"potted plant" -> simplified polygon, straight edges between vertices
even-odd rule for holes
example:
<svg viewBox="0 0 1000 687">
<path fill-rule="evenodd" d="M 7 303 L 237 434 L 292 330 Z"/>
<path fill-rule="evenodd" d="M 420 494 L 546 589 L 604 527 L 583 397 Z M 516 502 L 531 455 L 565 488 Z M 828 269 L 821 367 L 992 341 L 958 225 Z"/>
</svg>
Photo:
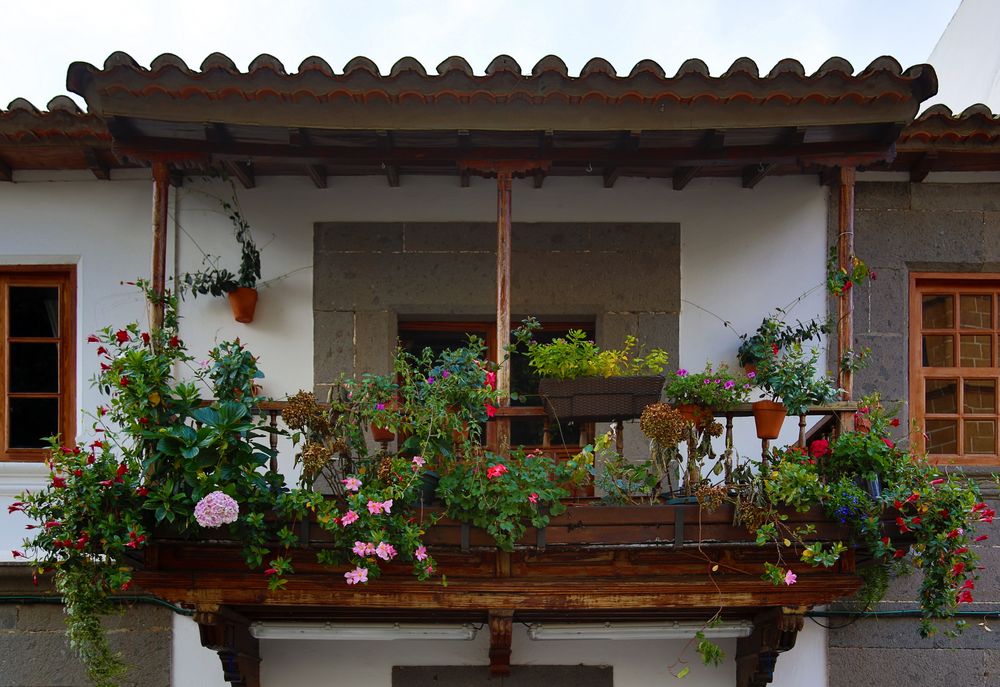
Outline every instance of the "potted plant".
<svg viewBox="0 0 1000 687">
<path fill-rule="evenodd" d="M 684 369 L 680 369 L 668 375 L 664 391 L 665 398 L 688 420 L 693 422 L 698 426 L 702 426 L 710 422 L 714 411 L 726 411 L 748 399 L 751 386 L 748 377 L 731 371 L 727 365 L 721 364 L 715 370 L 709 361 L 703 371 L 698 373 L 690 373 Z"/>
<path fill-rule="evenodd" d="M 758 361 L 758 370 L 755 376 L 756 382 L 769 398 L 757 401 L 752 404 L 758 437 L 762 439 L 777 439 L 786 415 L 803 415 L 808 407 L 834 401 L 840 391 L 828 375 L 816 376 L 820 352 L 815 348 L 806 354 L 801 343 L 792 343 L 782 354 L 773 353 Z"/>
<path fill-rule="evenodd" d="M 668 360 L 668 354 L 661 349 L 653 349 L 644 355 L 637 355 L 634 351 L 637 342 L 635 336 L 627 336 L 621 349 L 602 350 L 580 330 L 571 330 L 567 335 L 544 344 L 533 341 L 528 344 L 527 353 L 529 364 L 540 375 L 539 392 L 548 414 L 555 420 L 602 421 L 637 419 L 645 406 L 659 400 L 664 381 L 661 374 Z"/>
<path fill-rule="evenodd" d="M 821 335 L 829 334 L 831 330 L 829 323 L 813 319 L 804 323 L 798 320 L 793 325 L 785 323 L 776 313 L 764 318 L 754 334 L 740 334 L 741 344 L 737 352 L 737 359 L 747 372 L 755 372 L 758 361 L 780 353 L 780 351 L 796 343 L 801 344 L 807 341 L 819 339 Z M 784 314 L 783 310 L 777 309 L 777 313 Z"/>
<path fill-rule="evenodd" d="M 240 246 L 241 255 L 238 273 L 234 274 L 227 269 L 219 267 L 219 257 L 206 254 L 203 260 L 203 269 L 194 273 L 185 273 L 182 280 L 194 297 L 209 294 L 216 297 L 227 295 L 236 322 L 249 323 L 253 321 L 258 294 L 255 287 L 261 275 L 259 250 L 254 242 L 249 224 L 240 210 L 234 190 L 231 202 L 221 201 L 222 208 L 232 223 L 235 238 Z"/>
</svg>

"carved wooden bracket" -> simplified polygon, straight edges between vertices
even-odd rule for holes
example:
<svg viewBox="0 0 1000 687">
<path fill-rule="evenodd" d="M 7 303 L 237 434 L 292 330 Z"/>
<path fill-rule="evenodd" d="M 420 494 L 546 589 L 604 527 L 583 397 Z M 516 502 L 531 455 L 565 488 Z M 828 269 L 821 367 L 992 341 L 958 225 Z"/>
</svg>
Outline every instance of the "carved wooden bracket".
<svg viewBox="0 0 1000 687">
<path fill-rule="evenodd" d="M 502 160 L 498 159 L 478 160 L 457 160 L 460 171 L 487 177 L 496 176 L 518 177 L 531 176 L 536 172 L 547 173 L 551 165 L 551 160 L 521 159 Z"/>
<path fill-rule="evenodd" d="M 489 653 L 491 674 L 495 676 L 505 676 L 510 674 L 510 665 L 512 634 L 512 626 L 513 610 L 507 609 L 489 611 L 489 626 L 491 635 Z"/>
<path fill-rule="evenodd" d="M 213 604 L 198 604 L 194 618 L 199 625 L 202 646 L 217 652 L 221 662 L 225 681 L 239 687 L 260 687 L 259 667 L 260 659 L 258 641 L 249 633 L 249 622 L 239 614 L 224 606 Z"/>
<path fill-rule="evenodd" d="M 771 608 L 757 615 L 753 621 L 754 629 L 751 635 L 738 640 L 736 657 L 737 665 L 737 687 L 764 687 L 771 683 L 778 655 L 793 648 L 799 631 L 803 628 L 805 608 Z"/>
</svg>

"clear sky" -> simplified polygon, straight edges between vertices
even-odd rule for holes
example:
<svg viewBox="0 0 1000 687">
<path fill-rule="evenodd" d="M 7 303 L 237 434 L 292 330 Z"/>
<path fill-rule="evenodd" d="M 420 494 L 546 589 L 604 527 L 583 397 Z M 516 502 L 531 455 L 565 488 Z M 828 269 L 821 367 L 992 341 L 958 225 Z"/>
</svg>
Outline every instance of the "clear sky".
<svg viewBox="0 0 1000 687">
<path fill-rule="evenodd" d="M 830 56 L 845 56 L 858 71 L 879 55 L 892 54 L 904 67 L 926 61 L 961 0 L 663 0 L 423 0 L 353 0 L 170 0 L 164 3 L 145 0 L 5 0 L 0 37 L 0 108 L 16 97 L 25 97 L 41 108 L 54 95 L 65 93 L 66 67 L 76 59 L 100 65 L 111 52 L 122 49 L 146 67 L 161 52 L 174 52 L 195 69 L 210 52 L 224 52 L 243 69 L 260 52 L 274 54 L 293 72 L 304 57 L 319 54 L 338 72 L 353 56 L 364 55 L 374 60 L 385 73 L 400 56 L 415 56 L 430 71 L 448 55 L 462 55 L 480 73 L 497 54 L 511 54 L 527 73 L 538 59 L 549 53 L 560 55 L 575 75 L 591 56 L 605 57 L 624 75 L 641 59 L 652 58 L 672 75 L 685 58 L 701 57 L 718 76 L 738 57 L 751 56 L 765 74 L 780 58 L 795 57 L 811 72 Z"/>
</svg>

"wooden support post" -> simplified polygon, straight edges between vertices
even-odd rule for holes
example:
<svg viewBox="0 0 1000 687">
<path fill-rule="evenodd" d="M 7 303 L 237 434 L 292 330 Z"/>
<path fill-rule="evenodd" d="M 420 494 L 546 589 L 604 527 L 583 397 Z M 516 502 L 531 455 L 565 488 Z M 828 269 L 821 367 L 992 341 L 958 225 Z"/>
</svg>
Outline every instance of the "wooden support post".
<svg viewBox="0 0 1000 687">
<path fill-rule="evenodd" d="M 198 604 L 194 618 L 199 626 L 201 642 L 204 647 L 217 652 L 222 665 L 225 680 L 236 687 L 260 687 L 259 667 L 260 659 L 258 641 L 250 634 L 248 620 L 226 607 L 216 604 Z"/>
<path fill-rule="evenodd" d="M 738 639 L 736 656 L 737 666 L 737 687 L 764 687 L 772 682 L 775 665 L 779 654 L 788 651 L 794 647 L 798 632 L 802 629 L 804 622 L 804 609 L 770 608 L 757 615 L 754 619 L 754 629 L 750 636 Z"/>
<path fill-rule="evenodd" d="M 855 168 L 851 167 L 840 167 L 839 174 L 838 233 L 837 248 L 838 266 L 850 271 L 854 251 Z M 837 352 L 838 365 L 853 345 L 853 289 L 846 289 L 838 299 Z M 848 369 L 839 369 L 839 385 L 843 390 L 842 399 L 846 401 L 852 399 L 853 387 L 853 373 Z"/>
<path fill-rule="evenodd" d="M 491 675 L 496 676 L 509 676 L 511 651 L 513 609 L 496 609 L 489 611 L 490 645 L 489 654 Z"/>
<path fill-rule="evenodd" d="M 154 162 L 152 166 L 153 178 L 152 217 L 151 289 L 158 299 L 151 304 L 150 319 L 150 330 L 158 330 L 162 328 L 164 316 L 164 306 L 161 299 L 165 290 L 168 207 L 170 175 L 166 162 Z"/>
<path fill-rule="evenodd" d="M 511 302 L 510 298 L 512 225 L 511 216 L 512 186 L 512 177 L 510 171 L 498 171 L 497 176 L 498 199 L 497 204 L 496 304 L 496 354 L 498 363 L 502 361 L 510 338 Z M 505 407 L 510 406 L 510 365 L 502 365 L 497 372 L 497 388 L 500 406 Z M 502 418 L 498 423 L 498 446 L 501 453 L 508 451 L 510 444 L 510 419 Z"/>
</svg>

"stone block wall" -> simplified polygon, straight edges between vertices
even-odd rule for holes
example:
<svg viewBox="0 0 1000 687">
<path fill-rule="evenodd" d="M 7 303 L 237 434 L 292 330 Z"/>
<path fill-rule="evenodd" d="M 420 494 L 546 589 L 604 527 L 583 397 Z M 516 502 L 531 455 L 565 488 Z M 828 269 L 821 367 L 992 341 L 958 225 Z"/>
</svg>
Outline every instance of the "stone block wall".
<svg viewBox="0 0 1000 687">
<path fill-rule="evenodd" d="M 362 223 L 317 223 L 314 233 L 314 365 L 317 396 L 324 397 L 327 385 L 341 375 L 388 371 L 400 319 L 466 320 L 493 321 L 495 310 L 495 223 Z M 680 300 L 680 225 L 660 223 L 514 223 L 512 239 L 512 311 L 515 321 L 531 314 L 545 320 L 594 321 L 599 345 L 619 347 L 627 334 L 635 334 L 643 346 L 665 348 L 674 362 L 678 359 Z M 634 429 L 627 448 L 644 451 Z"/>
<path fill-rule="evenodd" d="M 889 182 L 861 182 L 856 185 L 855 253 L 877 272 L 877 280 L 855 290 L 855 348 L 870 346 L 872 353 L 869 366 L 856 374 L 855 396 L 879 389 L 887 405 L 901 404 L 901 438 L 909 421 L 908 330 L 908 296 L 910 272 L 959 272 L 1000 274 L 1000 184 L 960 184 Z M 822 621 L 834 627 L 829 633 L 828 678 L 830 687 L 898 685 L 983 687 L 1000 683 L 1000 632 L 985 631 L 982 617 L 968 616 L 969 630 L 953 640 L 941 634 L 926 640 L 919 639 L 917 619 L 885 616 L 849 622 L 839 618 Z M 963 611 L 988 612 L 1000 610 L 1000 526 L 982 526 L 991 538 L 977 547 L 985 569 L 975 591 L 975 603 L 961 607 Z M 919 574 L 895 580 L 877 611 L 916 610 Z M 970 468 L 965 471 L 977 479 L 992 507 L 997 508 L 997 490 L 988 476 L 1000 468 Z M 836 197 L 830 203 L 829 239 L 836 243 Z M 991 630 L 1000 630 L 1000 621 L 984 620 Z"/>
</svg>

